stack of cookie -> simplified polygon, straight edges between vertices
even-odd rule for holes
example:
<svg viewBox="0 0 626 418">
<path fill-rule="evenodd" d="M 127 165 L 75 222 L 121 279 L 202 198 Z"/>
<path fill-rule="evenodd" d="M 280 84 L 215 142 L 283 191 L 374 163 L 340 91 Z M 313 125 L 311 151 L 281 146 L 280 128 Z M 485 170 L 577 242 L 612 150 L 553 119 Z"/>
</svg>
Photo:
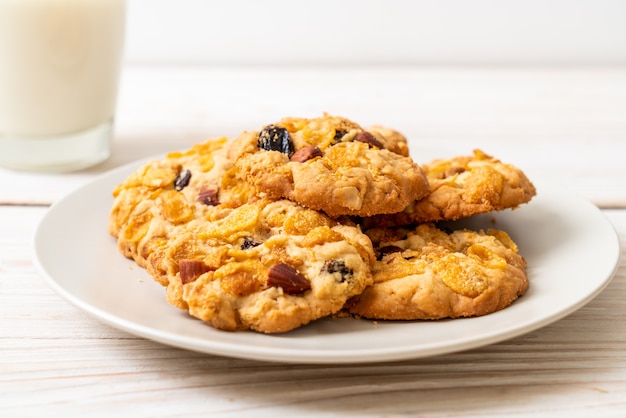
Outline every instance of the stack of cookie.
<svg viewBox="0 0 626 418">
<path fill-rule="evenodd" d="M 114 201 L 109 220 L 109 232 L 116 238 L 120 251 L 148 271 L 165 288 L 168 302 L 221 330 L 249 330 L 269 333 L 286 332 L 322 317 L 343 314 L 372 319 L 414 320 L 481 316 L 504 308 L 527 291 L 526 263 L 511 238 L 500 230 L 475 231 L 442 229 L 438 222 L 514 207 L 530 201 L 536 189 L 520 169 L 475 150 L 473 154 L 419 165 L 410 158 L 406 139 L 398 132 L 377 125 L 366 129 L 345 118 L 325 115 L 317 119 L 287 118 L 256 131 L 244 132 L 235 140 L 217 139 L 198 144 L 185 152 L 176 152 L 140 167 L 113 191 Z"/>
</svg>

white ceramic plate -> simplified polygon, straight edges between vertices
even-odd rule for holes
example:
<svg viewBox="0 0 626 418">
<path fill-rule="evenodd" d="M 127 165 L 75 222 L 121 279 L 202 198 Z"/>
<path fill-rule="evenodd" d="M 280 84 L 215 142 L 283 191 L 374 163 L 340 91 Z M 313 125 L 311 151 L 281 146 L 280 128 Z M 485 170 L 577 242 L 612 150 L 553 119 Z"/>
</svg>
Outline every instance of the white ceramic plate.
<svg viewBox="0 0 626 418">
<path fill-rule="evenodd" d="M 250 359 L 300 363 L 349 363 L 397 360 L 429 356 L 474 348 L 518 336 L 549 324 L 575 311 L 596 296 L 608 283 L 617 269 L 620 251 L 618 237 L 612 226 L 594 205 L 550 183 L 534 180 L 539 194 L 529 203 L 516 210 L 476 217 L 464 222 L 473 228 L 494 227 L 507 231 L 518 244 L 521 254 L 527 259 L 530 287 L 527 294 L 506 309 L 484 317 L 426 322 L 376 322 L 346 318 L 320 320 L 286 334 L 268 335 L 251 332 L 227 332 L 216 330 L 166 303 L 164 290 L 147 273 L 118 253 L 115 240 L 107 234 L 108 213 L 112 203 L 111 191 L 137 167 L 137 163 L 107 173 L 52 206 L 37 228 L 34 245 L 36 265 L 48 283 L 65 299 L 108 324 L 132 334 L 174 346 L 206 353 Z"/>
</svg>

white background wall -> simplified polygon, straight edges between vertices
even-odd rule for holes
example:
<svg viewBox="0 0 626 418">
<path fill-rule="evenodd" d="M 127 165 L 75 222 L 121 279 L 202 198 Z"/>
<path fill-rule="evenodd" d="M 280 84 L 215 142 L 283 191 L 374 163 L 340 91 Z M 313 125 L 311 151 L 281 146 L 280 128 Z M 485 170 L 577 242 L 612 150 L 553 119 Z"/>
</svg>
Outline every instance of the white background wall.
<svg viewBox="0 0 626 418">
<path fill-rule="evenodd" d="M 626 64 L 626 0 L 331 0 L 129 0 L 126 61 L 134 64 L 201 63 L 234 64 L 302 64 L 311 65 L 346 64 Z"/>
</svg>

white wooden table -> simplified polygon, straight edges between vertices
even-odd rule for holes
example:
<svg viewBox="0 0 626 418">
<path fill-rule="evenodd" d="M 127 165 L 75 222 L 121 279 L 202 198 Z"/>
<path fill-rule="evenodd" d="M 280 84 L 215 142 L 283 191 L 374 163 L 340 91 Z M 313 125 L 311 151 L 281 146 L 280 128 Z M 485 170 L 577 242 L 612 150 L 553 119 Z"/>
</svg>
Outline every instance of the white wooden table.
<svg viewBox="0 0 626 418">
<path fill-rule="evenodd" d="M 287 416 L 521 416 L 548 415 L 570 417 L 624 416 L 626 412 L 626 256 L 623 251 L 618 272 L 607 288 L 586 306 L 558 322 L 518 338 L 466 352 L 402 362 L 349 365 L 289 365 L 225 358 L 173 348 L 113 329 L 82 312 L 54 293 L 37 273 L 32 261 L 32 237 L 37 224 L 51 204 L 73 189 L 112 168 L 140 158 L 187 147 L 208 137 L 232 136 L 287 116 L 316 116 L 325 111 L 348 117 L 365 125 L 378 123 L 397 128 L 421 146 L 466 153 L 477 147 L 523 168 L 532 179 L 548 177 L 597 204 L 616 228 L 623 247 L 626 240 L 626 68 L 383 68 L 275 68 L 131 67 L 125 69 L 112 159 L 101 165 L 79 173 L 50 175 L 19 173 L 0 169 L 0 416 Z"/>
</svg>

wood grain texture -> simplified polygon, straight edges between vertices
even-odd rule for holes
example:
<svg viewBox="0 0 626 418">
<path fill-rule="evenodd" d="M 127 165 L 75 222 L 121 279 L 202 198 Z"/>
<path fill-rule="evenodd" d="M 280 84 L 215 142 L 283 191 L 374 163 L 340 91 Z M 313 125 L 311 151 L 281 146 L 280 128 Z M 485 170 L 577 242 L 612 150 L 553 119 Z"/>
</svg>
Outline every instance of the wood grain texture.
<svg viewBox="0 0 626 418">
<path fill-rule="evenodd" d="M 550 413 L 557 416 L 618 416 L 626 407 L 626 303 L 626 255 L 624 251 L 616 277 L 600 295 L 575 313 L 549 326 L 511 340 L 471 351 L 410 361 L 351 365 L 287 365 L 225 358 L 185 351 L 135 337 L 102 324 L 75 308 L 55 294 L 37 274 L 31 261 L 30 236 L 46 208 L 0 207 L 0 299 L 0 416 L 112 416 L 277 416 L 283 414 L 302 416 L 527 416 Z M 618 230 L 622 245 L 626 244 L 626 210 L 605 210 L 605 214 Z"/>
<path fill-rule="evenodd" d="M 296 416 L 335 417 L 339 416 L 522 417 L 551 415 L 561 417 L 622 417 L 626 408 L 626 166 L 626 68 L 537 69 L 503 68 L 277 68 L 132 67 L 125 70 L 113 157 L 101 166 L 60 176 L 0 171 L 0 417 L 73 416 L 191 417 L 195 416 L 256 417 Z M 57 296 L 35 270 L 32 259 L 32 237 L 49 204 L 107 170 L 138 159 L 189 146 L 209 136 L 234 135 L 289 115 L 314 116 L 324 111 L 341 114 L 365 124 L 382 123 L 401 130 L 425 153 L 413 156 L 418 160 L 439 152 L 460 153 L 479 147 L 526 170 L 531 178 L 548 177 L 599 205 L 617 230 L 623 248 L 619 269 L 609 286 L 590 303 L 558 322 L 514 339 L 469 351 L 409 361 L 345 365 L 290 365 L 227 358 L 186 351 L 136 337 L 103 324 Z"/>
</svg>

